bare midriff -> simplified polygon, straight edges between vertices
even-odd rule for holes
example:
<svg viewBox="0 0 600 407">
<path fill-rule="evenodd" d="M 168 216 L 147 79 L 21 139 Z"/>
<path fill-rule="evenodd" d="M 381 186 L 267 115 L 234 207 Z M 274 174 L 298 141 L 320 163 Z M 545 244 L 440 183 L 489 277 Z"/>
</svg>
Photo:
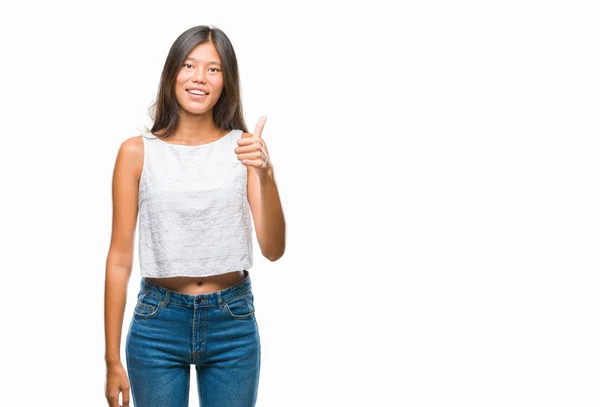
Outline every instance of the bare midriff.
<svg viewBox="0 0 600 407">
<path fill-rule="evenodd" d="M 237 283 L 245 278 L 244 270 L 236 271 L 213 276 L 199 277 L 187 277 L 183 276 L 163 278 L 151 277 L 145 277 L 160 286 L 181 293 L 191 295 L 204 294 L 211 293 L 222 290 Z"/>
</svg>

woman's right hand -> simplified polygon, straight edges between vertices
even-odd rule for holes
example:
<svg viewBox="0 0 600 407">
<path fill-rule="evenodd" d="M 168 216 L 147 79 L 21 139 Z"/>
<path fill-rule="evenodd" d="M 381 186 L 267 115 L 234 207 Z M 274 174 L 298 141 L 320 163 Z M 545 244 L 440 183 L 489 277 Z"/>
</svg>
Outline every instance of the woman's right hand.
<svg viewBox="0 0 600 407">
<path fill-rule="evenodd" d="M 121 362 L 111 365 L 107 365 L 107 374 L 105 390 L 105 395 L 110 407 L 130 407 L 129 403 L 130 397 L 130 386 L 128 376 Z M 119 394 L 122 393 L 122 406 L 119 403 Z"/>
</svg>

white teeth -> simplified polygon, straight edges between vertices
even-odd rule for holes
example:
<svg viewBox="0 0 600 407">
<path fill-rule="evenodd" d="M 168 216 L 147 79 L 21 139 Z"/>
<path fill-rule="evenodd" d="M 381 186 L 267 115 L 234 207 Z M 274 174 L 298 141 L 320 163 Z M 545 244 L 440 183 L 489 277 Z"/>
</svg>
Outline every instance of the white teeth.
<svg viewBox="0 0 600 407">
<path fill-rule="evenodd" d="M 198 90 L 188 90 L 189 93 L 201 95 L 206 95 L 206 93 Z"/>
</svg>

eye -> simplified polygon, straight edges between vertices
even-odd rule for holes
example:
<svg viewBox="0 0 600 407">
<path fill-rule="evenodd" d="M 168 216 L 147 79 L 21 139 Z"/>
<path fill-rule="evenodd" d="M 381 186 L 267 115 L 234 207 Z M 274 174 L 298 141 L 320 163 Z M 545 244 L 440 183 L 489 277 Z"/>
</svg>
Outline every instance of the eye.
<svg viewBox="0 0 600 407">
<path fill-rule="evenodd" d="M 184 67 L 188 67 L 190 68 L 193 66 L 190 64 L 185 63 L 184 66 Z"/>
<path fill-rule="evenodd" d="M 211 72 L 216 72 L 220 71 L 218 68 L 212 67 L 208 69 L 214 69 L 216 70 Z"/>
</svg>

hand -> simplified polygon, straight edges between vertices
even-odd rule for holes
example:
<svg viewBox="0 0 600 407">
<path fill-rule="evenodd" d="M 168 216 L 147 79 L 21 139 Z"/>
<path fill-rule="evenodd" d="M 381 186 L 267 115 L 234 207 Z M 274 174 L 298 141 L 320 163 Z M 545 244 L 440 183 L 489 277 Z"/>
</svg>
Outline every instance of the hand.
<svg viewBox="0 0 600 407">
<path fill-rule="evenodd" d="M 129 395 L 130 385 L 127 373 L 120 363 L 116 365 L 112 365 L 107 368 L 107 375 L 105 392 L 105 396 L 110 407 L 120 407 L 119 400 L 119 394 L 122 393 L 122 407 L 129 407 L 130 393 Z"/>
<path fill-rule="evenodd" d="M 241 138 L 237 142 L 239 146 L 234 150 L 237 155 L 237 157 L 244 165 L 253 167 L 259 176 L 266 175 L 272 166 L 266 144 L 262 138 L 262 131 L 266 120 L 266 116 L 261 116 L 256 126 L 254 134 L 248 133 L 243 133 Z"/>
</svg>

